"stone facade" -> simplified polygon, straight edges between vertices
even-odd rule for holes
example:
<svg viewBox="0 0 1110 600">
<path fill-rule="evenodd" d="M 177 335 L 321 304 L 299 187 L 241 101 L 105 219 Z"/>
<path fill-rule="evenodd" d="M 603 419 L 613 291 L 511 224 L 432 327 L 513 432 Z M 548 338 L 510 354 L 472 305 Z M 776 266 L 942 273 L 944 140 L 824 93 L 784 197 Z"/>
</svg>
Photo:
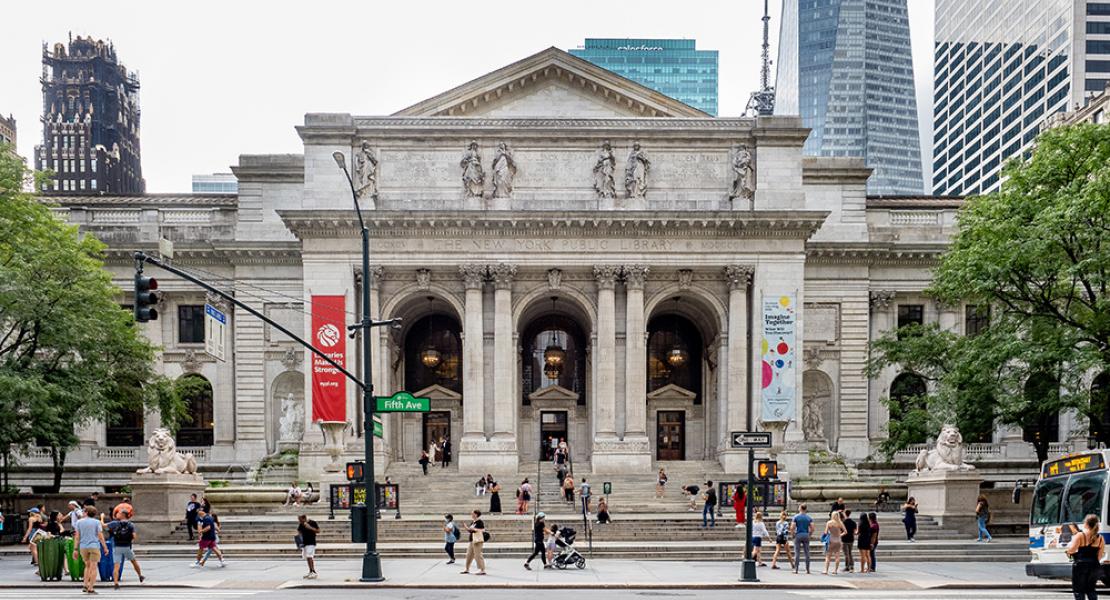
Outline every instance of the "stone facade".
<svg viewBox="0 0 1110 600">
<path fill-rule="evenodd" d="M 810 448 L 829 448 L 854 463 L 870 456 L 885 435 L 887 413 L 881 402 L 896 372 L 870 381 L 861 374 L 869 340 L 896 326 L 899 305 L 921 306 L 923 318 L 960 331 L 964 307 L 941 307 L 920 295 L 952 231 L 959 198 L 868 198 L 864 190 L 870 171 L 857 159 L 802 157 L 807 130 L 793 117 L 713 118 L 552 48 L 388 117 L 309 113 L 297 130 L 305 146 L 301 155 L 243 155 L 233 169 L 240 183 L 238 196 L 59 197 L 59 212 L 109 243 L 109 266 L 121 288 L 130 289 L 133 250 L 155 251 L 159 236 L 176 241 L 176 264 L 219 282 L 293 331 L 310 331 L 312 295 L 341 295 L 354 323 L 361 285 L 369 285 L 374 318 L 402 318 L 402 329 L 375 329 L 370 342 L 376 395 L 406 390 L 432 398 L 433 416 L 385 414 L 378 446 L 383 462 L 415 462 L 430 439 L 449 435 L 461 471 L 504 472 L 540 458 L 540 441 L 553 434 L 568 439 L 575 462 L 598 473 L 648 472 L 657 461 L 715 461 L 728 473 L 744 473 L 747 456 L 728 448 L 728 432 L 763 426 L 777 430 L 775 453 L 791 476 L 805 476 Z M 207 358 L 201 344 L 182 342 L 178 307 L 204 302 L 196 288 L 165 275 L 162 319 L 140 326 L 161 347 L 160 366 L 167 375 L 200 374 L 213 384 L 212 445 L 193 450 L 202 465 L 248 466 L 283 447 L 299 447 L 301 478 L 318 481 L 327 460 L 319 427 L 313 424 L 309 355 L 279 332 L 233 309 L 227 362 Z M 761 299 L 792 294 L 798 307 L 797 410 L 788 423 L 758 423 L 760 372 Z M 348 183 L 331 154 L 351 155 L 366 143 L 378 159 L 377 198 L 362 208 L 371 236 L 371 274 L 361 274 L 359 228 Z M 730 200 L 732 151 L 738 143 L 751 149 L 756 193 L 750 201 Z M 125 464 L 136 449 L 107 447 L 103 424 L 89 427 L 71 465 L 110 455 Z M 643 197 L 630 207 L 622 178 L 634 142 L 650 162 Z M 516 169 L 508 197 L 494 197 L 490 166 L 502 141 L 511 149 Z M 348 451 L 352 459 L 360 455 L 362 427 L 356 385 L 347 386 Z M 594 167 L 606 142 L 615 158 L 616 194 L 599 194 Z M 474 141 L 485 178 L 464 181 L 463 157 Z M 358 371 L 360 344 L 345 337 L 348 366 Z"/>
</svg>

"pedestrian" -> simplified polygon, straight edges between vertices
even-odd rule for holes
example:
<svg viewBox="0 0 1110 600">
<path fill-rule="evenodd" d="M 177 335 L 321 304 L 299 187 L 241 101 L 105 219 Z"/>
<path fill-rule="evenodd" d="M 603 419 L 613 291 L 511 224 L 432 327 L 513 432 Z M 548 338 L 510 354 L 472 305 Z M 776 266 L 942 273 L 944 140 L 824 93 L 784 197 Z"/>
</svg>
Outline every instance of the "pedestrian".
<svg viewBox="0 0 1110 600">
<path fill-rule="evenodd" d="M 63 535 L 64 529 L 64 516 L 58 511 L 51 511 L 48 518 L 45 521 L 44 529 L 46 533 L 52 536 L 59 537 Z"/>
<path fill-rule="evenodd" d="M 762 511 L 758 511 L 753 514 L 752 535 L 752 556 L 758 566 L 765 567 L 766 563 L 762 562 L 761 552 L 763 539 L 770 539 L 770 534 L 764 522 L 764 517 Z"/>
<path fill-rule="evenodd" d="M 128 496 L 124 496 L 119 504 L 115 505 L 110 512 L 111 519 L 116 520 L 120 520 L 120 515 L 125 512 L 126 512 L 133 517 L 135 514 L 134 508 L 130 502 L 130 498 Z"/>
<path fill-rule="evenodd" d="M 875 511 L 881 512 L 885 511 L 890 499 L 890 493 L 886 490 L 885 486 L 880 486 L 878 495 L 873 504 Z"/>
<path fill-rule="evenodd" d="M 826 523 L 823 537 L 827 536 L 828 543 L 825 555 L 824 575 L 829 575 L 829 567 L 831 562 L 833 569 L 832 575 L 837 575 L 841 556 L 841 552 L 843 545 L 843 537 L 845 530 L 842 520 L 842 512 L 838 510 L 830 514 L 830 518 Z"/>
<path fill-rule="evenodd" d="M 743 485 L 736 485 L 732 497 L 732 505 L 734 509 L 736 522 L 735 528 L 740 529 L 746 521 L 746 494 Z"/>
<path fill-rule="evenodd" d="M 696 505 L 698 498 L 698 494 L 700 490 L 699 486 L 691 484 L 683 487 L 682 490 L 686 496 L 688 501 L 688 511 L 693 512 L 697 510 Z"/>
<path fill-rule="evenodd" d="M 1099 532 L 1099 520 L 1096 515 L 1090 514 L 1084 520 L 1084 530 L 1074 535 L 1070 544 L 1066 550 L 1067 555 L 1073 557 L 1072 578 L 1072 590 L 1075 600 L 1097 600 L 1097 592 L 1096 587 L 1103 571 L 1101 563 L 1105 553 L 1105 543 Z"/>
<path fill-rule="evenodd" d="M 88 507 L 90 506 L 95 507 L 100 495 L 98 491 L 93 491 L 89 496 L 85 498 L 82 504 L 83 507 Z"/>
<path fill-rule="evenodd" d="M 31 555 L 31 564 L 37 566 L 38 564 L 37 546 L 36 542 L 38 537 L 45 534 L 45 523 L 46 515 L 42 515 L 42 509 L 36 506 L 29 509 L 28 526 L 24 536 L 22 542 L 29 544 L 29 551 Z"/>
<path fill-rule="evenodd" d="M 547 563 L 545 567 L 549 569 L 553 567 L 554 556 L 558 549 L 559 529 L 557 524 L 552 524 L 549 529 L 546 537 L 545 544 L 547 555 Z"/>
<path fill-rule="evenodd" d="M 702 511 L 702 528 L 715 527 L 715 511 L 717 503 L 717 496 L 712 481 L 705 482 L 706 489 Z"/>
<path fill-rule="evenodd" d="M 299 504 L 301 498 L 303 493 L 296 481 L 293 481 L 287 490 L 287 494 L 283 506 L 291 506 Z"/>
<path fill-rule="evenodd" d="M 477 498 L 485 494 L 488 486 L 488 482 L 485 476 L 482 476 L 475 484 L 475 494 Z"/>
<path fill-rule="evenodd" d="M 877 555 L 876 551 L 879 540 L 880 526 L 875 512 L 868 513 L 868 519 L 870 523 L 870 550 L 869 554 L 870 568 L 870 572 L 875 572 L 877 563 Z"/>
<path fill-rule="evenodd" d="M 81 508 L 80 503 L 74 500 L 68 502 L 69 511 L 64 517 L 70 521 L 70 529 L 71 531 L 75 530 L 78 521 L 85 516 L 84 510 Z"/>
<path fill-rule="evenodd" d="M 784 510 L 780 512 L 778 520 L 775 525 L 775 550 L 772 557 L 771 568 L 776 570 L 779 569 L 777 562 L 780 552 L 786 555 L 788 564 L 793 568 L 794 562 L 791 552 L 788 538 L 792 524 L 788 517 L 788 511 Z"/>
<path fill-rule="evenodd" d="M 321 531 L 319 526 L 316 521 L 307 518 L 306 514 L 300 514 L 298 518 L 297 534 L 300 538 L 302 557 L 306 560 L 309 571 L 303 578 L 306 579 L 316 579 L 318 575 L 315 569 L 315 552 L 317 541 L 317 536 Z"/>
<path fill-rule="evenodd" d="M 212 510 L 211 503 L 205 495 L 202 495 L 200 503 L 205 512 L 211 514 Z"/>
<path fill-rule="evenodd" d="M 811 561 L 810 552 L 810 540 L 814 527 L 812 518 L 807 512 L 807 505 L 803 502 L 799 507 L 799 513 L 793 517 L 791 526 L 794 536 L 794 552 L 795 556 L 794 573 L 799 573 L 803 552 L 804 552 L 806 564 L 806 573 L 810 574 L 810 565 Z"/>
<path fill-rule="evenodd" d="M 860 567 L 860 573 L 870 573 L 871 561 L 870 555 L 871 551 L 871 523 L 868 515 L 865 511 L 860 517 L 857 533 L 857 547 L 859 551 Z"/>
<path fill-rule="evenodd" d="M 430 460 L 429 456 L 427 451 L 422 451 L 418 462 L 420 465 L 424 476 L 428 475 L 428 467 Z"/>
<path fill-rule="evenodd" d="M 193 493 L 186 505 L 185 510 L 185 521 L 187 528 L 190 542 L 194 540 L 194 535 L 197 525 L 197 513 L 200 507 L 200 504 L 197 499 L 197 494 Z"/>
<path fill-rule="evenodd" d="M 485 561 L 483 555 L 483 547 L 488 535 L 485 530 L 484 522 L 481 519 L 481 512 L 475 509 L 471 514 L 472 521 L 465 527 L 469 533 L 469 542 L 467 550 L 464 569 L 460 574 L 469 574 L 472 562 L 476 563 L 479 570 L 478 575 L 486 575 L 485 566 Z"/>
<path fill-rule="evenodd" d="M 918 507 L 915 498 L 911 496 L 902 507 L 904 515 L 903 522 L 906 532 L 908 542 L 916 542 L 915 537 L 917 529 L 916 515 L 918 511 Z"/>
<path fill-rule="evenodd" d="M 113 578 L 114 588 L 118 590 L 120 577 L 124 563 L 129 561 L 137 574 L 140 583 L 144 582 L 145 578 L 142 574 L 140 565 L 136 558 L 133 548 L 134 543 L 138 536 L 134 523 L 130 519 L 133 514 L 126 510 L 119 511 L 117 505 L 118 516 L 105 526 L 114 543 L 113 556 Z"/>
<path fill-rule="evenodd" d="M 560 490 L 562 487 L 562 483 L 568 475 L 566 465 L 556 465 L 557 482 L 559 483 Z"/>
<path fill-rule="evenodd" d="M 219 565 L 221 568 L 225 566 L 223 559 L 222 553 L 218 547 L 217 536 L 217 524 L 214 515 L 209 514 L 207 510 L 203 508 L 198 510 L 198 531 L 199 535 L 198 548 L 195 561 L 191 566 L 194 568 L 203 567 L 211 554 L 215 553 L 219 561 Z"/>
<path fill-rule="evenodd" d="M 79 520 L 74 535 L 74 544 L 73 559 L 80 558 L 84 564 L 83 585 L 83 592 L 90 594 L 96 594 L 94 588 L 98 573 L 97 567 L 102 555 L 109 553 L 103 533 L 103 524 L 97 517 L 97 511 L 94 505 L 85 505 L 85 517 Z"/>
<path fill-rule="evenodd" d="M 528 513 L 528 507 L 531 497 L 531 487 L 528 478 L 525 478 L 518 487 L 516 494 L 516 499 L 517 503 L 516 514 L 520 515 Z"/>
<path fill-rule="evenodd" d="M 661 467 L 658 474 L 657 478 L 656 489 L 656 498 L 663 498 L 665 491 L 665 486 L 668 479 L 666 474 L 663 468 Z"/>
<path fill-rule="evenodd" d="M 851 510 L 846 508 L 843 512 L 844 516 L 843 522 L 845 530 L 845 534 L 842 537 L 843 548 L 845 560 L 845 566 L 846 572 L 854 572 L 853 546 L 854 547 L 857 528 L 857 524 L 855 520 L 851 518 Z"/>
<path fill-rule="evenodd" d="M 444 468 L 448 467 L 451 461 L 451 442 L 449 436 L 446 436 L 443 441 L 442 463 L 441 467 Z"/>
<path fill-rule="evenodd" d="M 989 504 L 985 495 L 980 495 L 977 500 L 975 511 L 976 518 L 978 526 L 978 533 L 977 542 L 989 542 L 993 539 L 987 528 L 991 516 Z"/>
<path fill-rule="evenodd" d="M 428 456 L 431 463 L 435 463 L 438 462 L 437 459 L 438 443 L 434 439 L 429 443 L 429 447 L 427 451 Z"/>
<path fill-rule="evenodd" d="M 605 497 L 601 497 L 599 500 L 597 510 L 597 524 L 607 524 L 611 522 L 611 518 L 609 510 L 609 506 Z"/>
<path fill-rule="evenodd" d="M 846 506 L 843 497 L 839 497 L 831 504 L 830 511 L 830 515 L 836 512 L 845 510 Z"/>
<path fill-rule="evenodd" d="M 568 474 L 563 481 L 563 485 L 564 501 L 573 504 L 574 500 L 575 486 L 574 481 L 572 476 Z"/>
<path fill-rule="evenodd" d="M 545 513 L 539 511 L 533 520 L 532 532 L 533 550 L 524 563 L 524 569 L 531 570 L 530 564 L 532 560 L 539 556 L 545 568 L 549 568 L 544 541 L 546 530 Z"/>
<path fill-rule="evenodd" d="M 583 477 L 579 489 L 579 494 L 582 504 L 585 515 L 590 515 L 591 488 L 585 477 Z"/>
<path fill-rule="evenodd" d="M 499 493 L 501 490 L 501 485 L 491 478 L 488 480 L 490 493 L 490 507 L 489 512 L 492 514 L 500 514 L 502 511 L 502 507 Z"/>
<path fill-rule="evenodd" d="M 444 523 L 443 528 L 445 545 L 444 550 L 449 559 L 445 564 L 455 564 L 455 558 L 454 547 L 461 533 L 454 522 L 452 513 L 444 515 Z"/>
</svg>

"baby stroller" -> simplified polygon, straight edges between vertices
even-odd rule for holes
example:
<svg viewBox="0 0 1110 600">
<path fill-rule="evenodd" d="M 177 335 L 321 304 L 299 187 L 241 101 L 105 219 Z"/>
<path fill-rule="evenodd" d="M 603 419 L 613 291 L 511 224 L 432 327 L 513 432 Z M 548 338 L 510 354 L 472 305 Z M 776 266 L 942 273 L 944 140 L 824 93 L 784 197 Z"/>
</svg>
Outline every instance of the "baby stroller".
<svg viewBox="0 0 1110 600">
<path fill-rule="evenodd" d="M 554 566 L 560 569 L 565 569 L 569 566 L 573 565 L 580 569 L 584 569 L 587 560 L 574 548 L 574 543 L 576 532 L 573 528 L 565 527 L 560 530 L 559 535 L 556 540 L 556 544 L 560 550 L 559 554 L 554 557 L 553 562 Z"/>
</svg>

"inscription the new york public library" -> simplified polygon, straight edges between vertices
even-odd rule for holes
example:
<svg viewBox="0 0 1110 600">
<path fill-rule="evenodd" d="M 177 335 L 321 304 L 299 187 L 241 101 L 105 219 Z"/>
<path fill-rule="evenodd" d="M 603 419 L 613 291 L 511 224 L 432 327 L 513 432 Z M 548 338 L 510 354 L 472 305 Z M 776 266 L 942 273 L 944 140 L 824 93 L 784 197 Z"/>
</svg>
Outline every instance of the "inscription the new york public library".
<svg viewBox="0 0 1110 600">
<path fill-rule="evenodd" d="M 532 238 L 487 238 L 457 239 L 406 239 L 374 240 L 375 252 L 400 252 L 423 251 L 460 253 L 475 252 L 671 252 L 701 252 L 742 251 L 750 249 L 750 242 L 746 244 L 744 240 L 682 240 L 647 238 L 618 239 Z"/>
</svg>

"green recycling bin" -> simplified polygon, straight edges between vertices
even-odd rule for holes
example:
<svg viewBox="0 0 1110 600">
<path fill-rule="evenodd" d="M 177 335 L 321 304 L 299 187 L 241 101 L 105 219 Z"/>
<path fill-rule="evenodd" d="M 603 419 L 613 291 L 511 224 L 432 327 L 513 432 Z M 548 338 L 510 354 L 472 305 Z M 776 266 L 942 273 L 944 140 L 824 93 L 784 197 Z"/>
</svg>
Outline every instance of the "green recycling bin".
<svg viewBox="0 0 1110 600">
<path fill-rule="evenodd" d="M 65 559 L 67 562 L 69 573 L 72 581 L 77 581 L 83 579 L 84 564 L 80 556 L 74 557 L 74 541 L 72 537 L 66 537 L 64 547 Z"/>
<path fill-rule="evenodd" d="M 40 578 L 44 581 L 60 581 L 62 577 L 65 544 L 62 538 L 54 537 L 40 537 L 36 543 Z"/>
</svg>

